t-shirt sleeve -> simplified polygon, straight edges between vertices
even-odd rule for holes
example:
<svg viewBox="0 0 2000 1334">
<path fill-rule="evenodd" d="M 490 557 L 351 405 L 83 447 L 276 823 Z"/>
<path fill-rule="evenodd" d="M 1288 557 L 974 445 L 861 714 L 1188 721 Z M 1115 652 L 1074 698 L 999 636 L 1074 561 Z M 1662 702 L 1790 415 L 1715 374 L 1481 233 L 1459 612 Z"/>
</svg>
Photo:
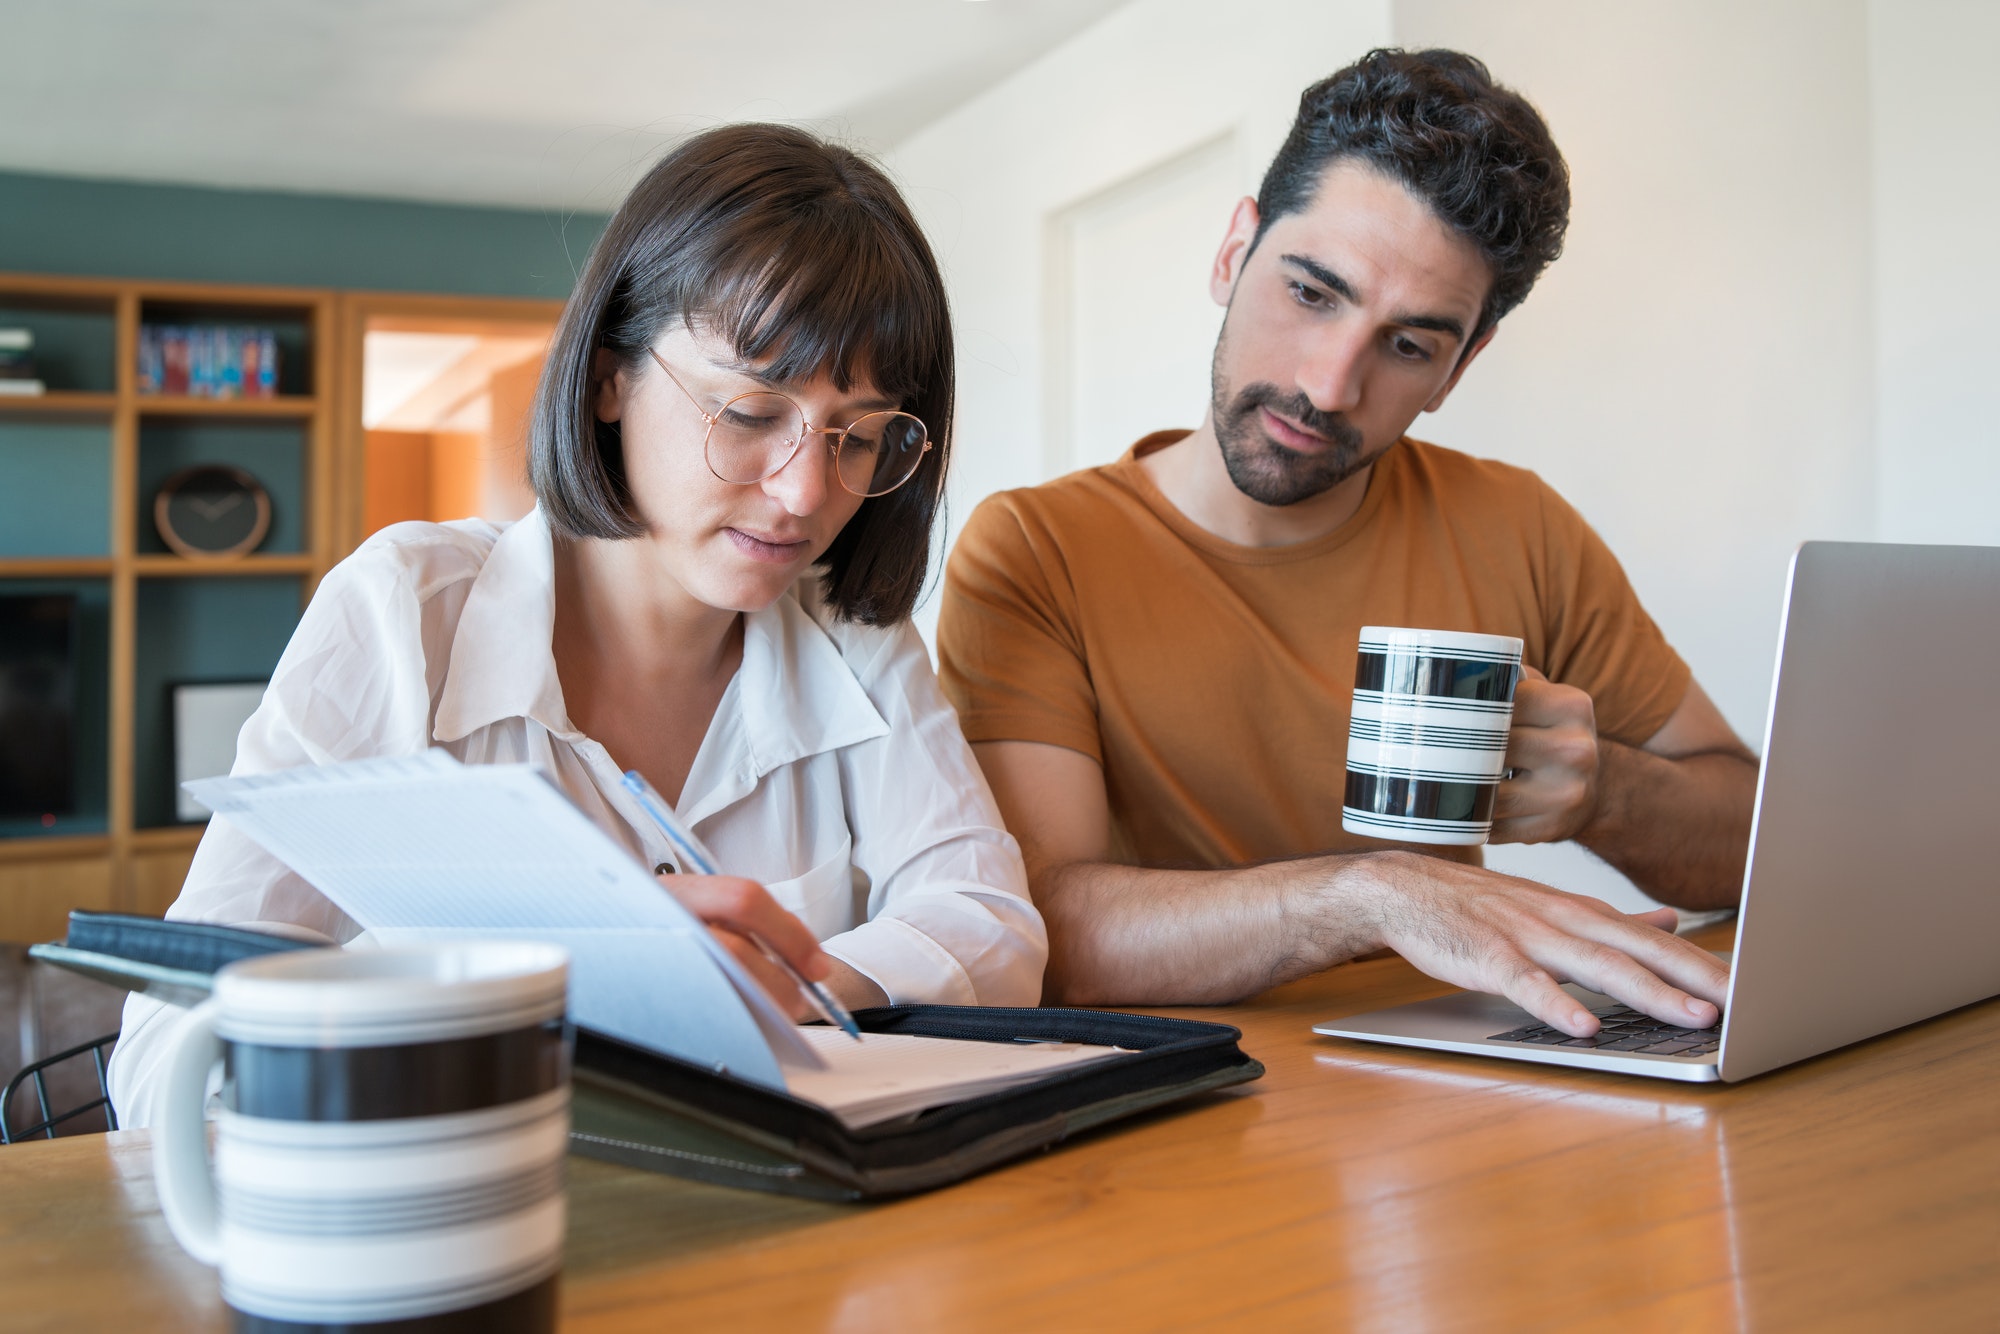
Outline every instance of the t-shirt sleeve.
<svg viewBox="0 0 2000 1334">
<path fill-rule="evenodd" d="M 1667 722 L 1684 698 L 1693 675 L 1641 603 L 1616 556 L 1579 513 L 1551 489 L 1540 487 L 1549 596 L 1545 601 L 1546 661 L 1539 665 L 1552 680 L 1582 689 L 1592 697 L 1599 735 L 1629 746 L 1642 746 Z"/>
<path fill-rule="evenodd" d="M 938 633 L 940 681 L 969 742 L 1020 740 L 1060 745 L 1102 760 L 1096 698 L 1088 669 L 1069 568 L 1054 538 L 1004 494 L 982 502 L 962 531 L 947 563 Z"/>
</svg>

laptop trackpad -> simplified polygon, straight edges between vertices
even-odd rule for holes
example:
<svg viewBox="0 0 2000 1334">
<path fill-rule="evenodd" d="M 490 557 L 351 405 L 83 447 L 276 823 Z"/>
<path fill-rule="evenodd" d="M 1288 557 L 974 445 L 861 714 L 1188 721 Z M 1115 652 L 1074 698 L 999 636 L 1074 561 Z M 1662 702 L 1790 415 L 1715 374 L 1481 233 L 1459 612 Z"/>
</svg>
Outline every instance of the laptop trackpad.
<svg viewBox="0 0 2000 1334">
<path fill-rule="evenodd" d="M 1536 1021 L 1530 1014 L 1506 998 L 1483 993 L 1462 991 L 1429 1000 L 1358 1015 L 1314 1026 L 1316 1032 L 1343 1035 L 1424 1038 L 1473 1043 Z M 1614 1003 L 1610 998 L 1571 983 L 1562 988 L 1588 1008 L 1602 1009 Z"/>
</svg>

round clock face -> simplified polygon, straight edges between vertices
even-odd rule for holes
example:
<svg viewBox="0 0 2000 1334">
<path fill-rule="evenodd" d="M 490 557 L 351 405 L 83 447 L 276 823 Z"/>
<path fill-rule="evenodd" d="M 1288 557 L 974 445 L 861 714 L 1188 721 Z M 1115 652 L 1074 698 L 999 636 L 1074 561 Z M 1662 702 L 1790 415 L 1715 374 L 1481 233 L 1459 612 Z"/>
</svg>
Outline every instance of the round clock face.
<svg viewBox="0 0 2000 1334">
<path fill-rule="evenodd" d="M 233 555 L 251 552 L 268 533 L 271 512 L 269 497 L 253 477 L 237 468 L 220 465 L 203 465 L 180 471 L 164 483 L 155 499 L 155 521 L 164 542 L 181 555 Z"/>
</svg>

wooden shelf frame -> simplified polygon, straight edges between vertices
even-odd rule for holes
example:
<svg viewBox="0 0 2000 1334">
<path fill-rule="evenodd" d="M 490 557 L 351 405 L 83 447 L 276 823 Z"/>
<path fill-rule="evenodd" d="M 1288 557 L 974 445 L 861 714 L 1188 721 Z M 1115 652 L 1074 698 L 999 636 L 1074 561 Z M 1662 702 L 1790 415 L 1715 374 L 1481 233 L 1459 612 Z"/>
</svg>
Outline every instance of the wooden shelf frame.
<svg viewBox="0 0 2000 1334">
<path fill-rule="evenodd" d="M 140 394 L 135 398 L 140 416 L 204 417 L 213 418 L 249 417 L 254 418 L 311 419 L 320 409 L 317 395 L 283 395 L 272 398 L 220 398 Z"/>
<path fill-rule="evenodd" d="M 486 333 L 557 321 L 562 301 L 190 283 L 0 273 L 0 303 L 93 314 L 113 321 L 114 386 L 110 392 L 55 390 L 40 396 L 0 399 L 0 423 L 39 418 L 106 422 L 110 432 L 109 548 L 103 555 L 0 558 L 0 580 L 101 580 L 110 590 L 110 673 L 107 831 L 0 839 L 0 939 L 49 939 L 60 935 L 70 906 L 159 913 L 175 898 L 204 826 L 136 827 L 134 801 L 138 599 L 151 580 L 295 576 L 308 599 L 327 570 L 362 541 L 365 437 L 361 415 L 364 335 L 371 329 Z M 200 560 L 136 550 L 144 503 L 139 491 L 140 431 L 144 423 L 171 420 L 298 422 L 304 435 L 304 550 Z M 137 333 L 148 308 L 171 317 L 255 324 L 260 315 L 306 328 L 312 393 L 265 400 L 142 395 L 137 392 Z"/>
<path fill-rule="evenodd" d="M 135 573 L 144 578 L 184 578 L 247 577 L 295 574 L 316 577 L 322 572 L 322 559 L 310 552 L 297 553 L 256 553 L 235 557 L 185 557 L 169 554 L 144 554 L 133 557 L 131 563 Z"/>
<path fill-rule="evenodd" d="M 206 824 L 193 824 L 154 827 L 134 830 L 131 835 L 131 843 L 138 851 L 182 851 L 191 852 L 198 843 L 205 829 Z"/>
<path fill-rule="evenodd" d="M 57 580 L 109 578 L 116 568 L 113 557 L 103 556 L 0 558 L 0 580 Z"/>
<path fill-rule="evenodd" d="M 201 826 L 135 827 L 135 758 L 138 597 L 144 580 L 285 575 L 301 580 L 301 608 L 321 577 L 353 545 L 335 530 L 334 447 L 338 296 L 329 290 L 0 273 L 0 303 L 106 314 L 114 321 L 112 392 L 53 391 L 37 396 L 0 398 L 0 421 L 40 417 L 103 418 L 110 426 L 109 551 L 101 557 L 0 557 L 0 579 L 89 579 L 106 581 L 110 589 L 107 831 L 101 834 L 0 839 L 0 938 L 60 935 L 63 904 L 158 913 L 172 900 L 201 832 Z M 295 553 L 257 553 L 235 558 L 192 559 L 137 550 L 144 498 L 139 495 L 140 425 L 156 418 L 298 421 L 303 434 L 305 549 Z M 138 333 L 147 306 L 174 306 L 176 316 L 212 311 L 216 320 L 251 321 L 262 311 L 305 326 L 312 393 L 268 399 L 218 399 L 140 394 L 137 384 Z"/>
<path fill-rule="evenodd" d="M 117 410 L 120 401 L 115 393 L 55 390 L 36 395 L 0 395 L 0 417 L 68 417 L 83 416 L 108 417 Z"/>
<path fill-rule="evenodd" d="M 93 833 L 42 837 L 0 839 L 0 865 L 19 862 L 42 862 L 105 857 L 112 847 L 109 834 Z"/>
</svg>

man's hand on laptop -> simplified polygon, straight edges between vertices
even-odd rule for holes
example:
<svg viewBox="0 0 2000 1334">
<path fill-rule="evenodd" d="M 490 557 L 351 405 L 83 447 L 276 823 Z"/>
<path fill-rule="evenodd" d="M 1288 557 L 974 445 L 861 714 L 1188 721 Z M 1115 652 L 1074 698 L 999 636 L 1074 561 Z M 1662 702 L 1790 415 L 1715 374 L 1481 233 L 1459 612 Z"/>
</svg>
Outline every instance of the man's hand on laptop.
<svg viewBox="0 0 2000 1334">
<path fill-rule="evenodd" d="M 1670 933 L 1676 917 L 1670 908 L 1629 916 L 1603 902 L 1483 869 L 1414 854 L 1386 853 L 1367 857 L 1370 901 L 1381 941 L 1427 974 L 1462 987 L 1503 995 L 1548 1024 L 1579 1037 L 1595 1034 L 1599 1020 L 1559 986 L 1567 980 L 1610 996 L 1661 1021 L 1691 1027 L 1715 1025 L 1728 988 L 1728 971 L 1713 955 Z"/>
<path fill-rule="evenodd" d="M 1672 910 L 1627 917 L 1606 904 L 1472 866 L 1404 851 L 1320 855 L 1217 869 L 1152 868 L 1111 862 L 1108 794 L 1099 762 L 1073 749 L 1037 742 L 985 742 L 973 747 L 1010 828 L 1018 833 L 1038 906 L 1048 924 L 1051 954 L 1044 995 L 1046 1003 L 1097 1005 L 1181 1005 L 1231 1002 L 1386 946 L 1442 981 L 1505 995 L 1564 1032 L 1590 1036 L 1599 1025 L 1559 984 L 1571 979 L 1672 1024 L 1713 1025 L 1726 994 L 1727 972 L 1713 956 L 1668 933 Z"/>
</svg>

